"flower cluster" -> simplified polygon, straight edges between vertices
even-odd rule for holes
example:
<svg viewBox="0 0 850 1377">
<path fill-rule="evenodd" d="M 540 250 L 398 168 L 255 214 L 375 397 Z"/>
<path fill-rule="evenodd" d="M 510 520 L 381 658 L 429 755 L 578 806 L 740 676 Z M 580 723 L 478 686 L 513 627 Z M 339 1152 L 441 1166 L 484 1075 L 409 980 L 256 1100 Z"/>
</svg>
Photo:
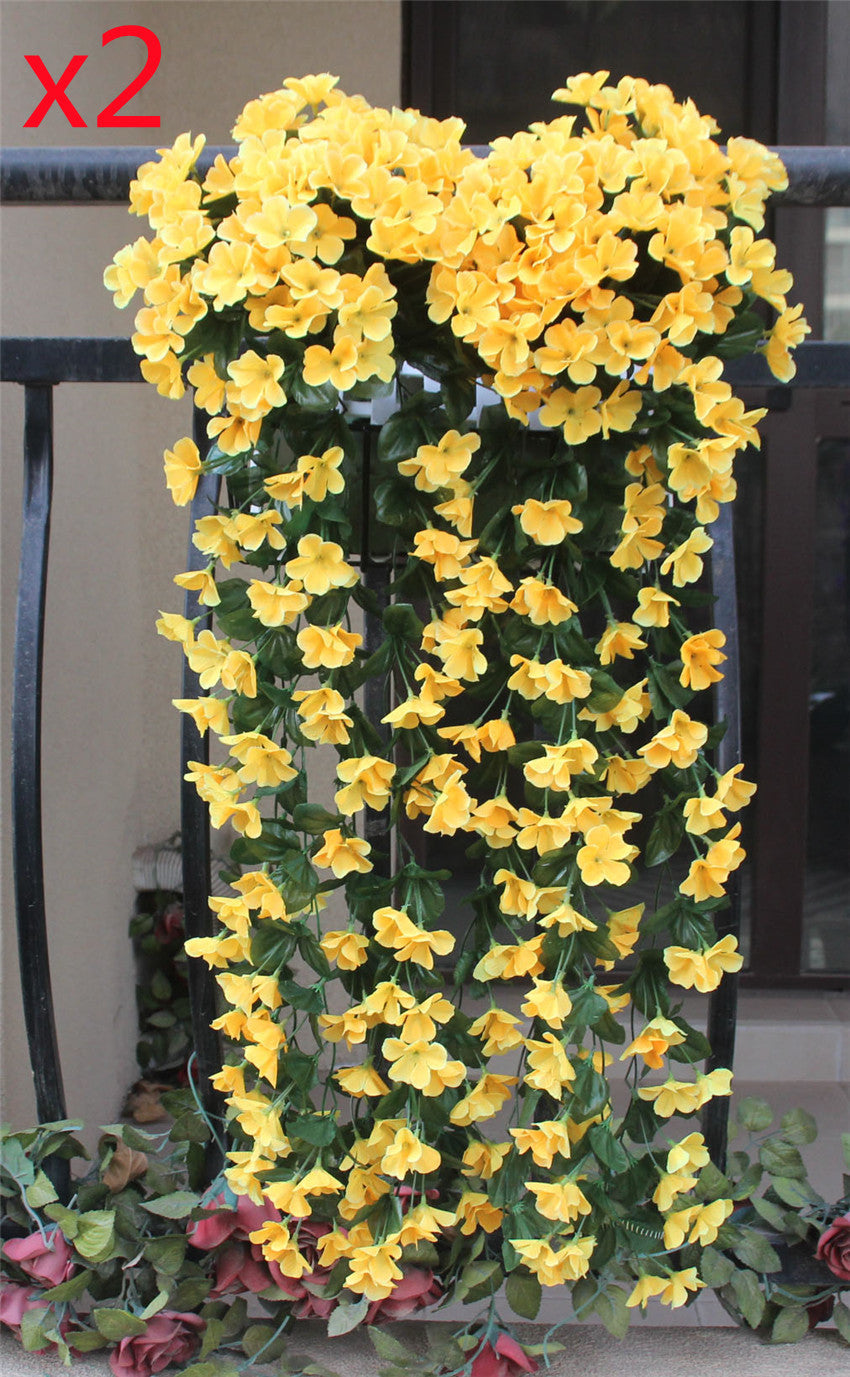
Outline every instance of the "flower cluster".
<svg viewBox="0 0 850 1377">
<path fill-rule="evenodd" d="M 164 612 L 158 630 L 181 646 L 203 692 L 176 705 L 219 740 L 222 759 L 190 769 L 215 825 L 236 829 L 234 894 L 211 902 L 222 928 L 188 948 L 214 968 L 226 1008 L 216 1024 L 237 1047 L 215 1080 L 230 1106 L 229 1187 L 280 1214 L 247 1238 L 282 1275 L 295 1283 L 325 1267 L 340 1284 L 353 1322 L 409 1290 L 423 1266 L 467 1298 L 490 1294 L 510 1272 L 516 1303 L 533 1315 L 540 1286 L 570 1285 L 578 1312 L 624 1315 L 653 1296 L 678 1307 L 700 1288 L 699 1254 L 727 1230 L 732 1200 L 717 1195 L 702 1136 L 672 1128 L 730 1089 L 730 1072 L 699 1070 L 708 1045 L 681 1013 L 680 990 L 711 991 L 742 963 L 734 939 L 715 927 L 729 877 L 744 859 L 738 815 L 755 790 L 736 767 L 717 771 L 707 692 L 723 675 L 725 636 L 712 622 L 703 576 L 712 523 L 735 494 L 734 455 L 758 441 L 757 420 L 723 378 L 724 358 L 761 348 L 777 378 L 793 375 L 790 349 L 808 330 L 763 228 L 765 199 L 786 180 L 777 157 L 747 138 L 716 144 L 714 123 L 661 86 L 602 73 L 572 77 L 554 99 L 584 110 L 496 141 L 481 159 L 460 144 L 464 126 L 345 97 L 329 75 L 293 79 L 245 107 L 235 127 L 236 155 L 197 171 L 203 140 L 183 135 L 132 183 L 131 207 L 154 231 L 118 252 L 105 278 L 121 307 L 143 291 L 133 339 L 146 378 L 174 398 L 189 384 L 208 419 L 209 452 L 182 438 L 165 455 L 166 482 L 178 506 L 190 502 L 205 472 L 227 479 L 227 500 L 194 527 L 203 566 L 174 579 L 215 615 L 215 630 Z M 465 907 L 444 917 L 444 873 L 419 863 L 428 839 L 464 839 L 474 877 Z M 394 576 L 384 612 L 357 570 L 364 543 L 380 541 Z M 306 758 L 333 760 L 337 787 L 321 806 L 308 797 Z M 362 410 L 385 408 L 375 446 L 380 481 L 365 465 Z M 380 724 L 365 717 L 358 690 L 377 678 L 391 690 Z M 615 1112 L 607 1069 L 619 1045 L 629 1093 L 626 1113 Z M 367 654 L 362 616 L 383 625 L 381 648 Z"/>
</svg>

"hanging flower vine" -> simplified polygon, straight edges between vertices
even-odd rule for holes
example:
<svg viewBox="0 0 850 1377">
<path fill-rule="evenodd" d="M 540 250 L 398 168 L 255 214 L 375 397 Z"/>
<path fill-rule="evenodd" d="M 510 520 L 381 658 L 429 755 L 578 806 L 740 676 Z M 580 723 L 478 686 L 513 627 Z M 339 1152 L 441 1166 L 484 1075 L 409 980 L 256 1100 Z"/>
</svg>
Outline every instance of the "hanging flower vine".
<svg viewBox="0 0 850 1377">
<path fill-rule="evenodd" d="M 143 291 L 133 339 L 145 377 L 170 398 L 190 387 L 209 418 L 206 456 L 186 437 L 165 454 L 166 480 L 177 505 L 187 505 L 205 471 L 225 477 L 228 498 L 193 534 L 207 567 L 175 578 L 213 612 L 215 631 L 168 612 L 157 626 L 182 648 L 204 694 L 176 705 L 217 738 L 216 762 L 191 767 L 215 827 L 235 827 L 233 897 L 211 900 L 221 931 L 188 947 L 215 968 L 233 1053 L 214 1081 L 229 1103 L 228 1188 L 266 1212 L 249 1237 L 281 1275 L 345 1327 L 452 1295 L 470 1300 L 494 1294 L 506 1276 L 511 1306 L 533 1317 L 542 1286 L 570 1285 L 578 1314 L 595 1309 L 616 1333 L 652 1296 L 678 1307 L 699 1291 L 702 1248 L 733 1238 L 731 1190 L 688 1120 L 714 1096 L 730 1094 L 730 1071 L 701 1071 L 708 1044 L 682 1015 L 681 990 L 711 991 L 742 962 L 734 940 L 714 927 L 729 876 L 744 860 L 738 816 L 756 786 L 713 766 L 707 690 L 722 677 L 725 640 L 700 581 L 720 506 L 735 498 L 734 455 L 758 441 L 757 420 L 722 378 L 725 358 L 760 349 L 779 380 L 794 375 L 790 351 L 808 330 L 763 228 L 766 197 L 786 184 L 780 160 L 752 139 L 715 143 L 716 125 L 664 87 L 601 72 L 572 77 L 553 99 L 582 110 L 493 142 L 486 158 L 462 147 L 463 123 L 374 108 L 324 75 L 294 79 L 247 105 L 235 125 L 236 155 L 197 172 L 203 139 L 185 135 L 137 174 L 130 205 L 154 230 L 119 252 L 105 277 L 120 307 Z M 360 576 L 364 408 L 386 415 L 377 437 L 378 480 L 366 503 L 393 572 L 385 610 Z M 466 839 L 474 880 L 461 911 L 444 914 L 444 873 L 421 864 L 423 836 Z M 337 788 L 319 803 L 308 791 L 307 757 L 333 760 Z M 367 719 L 358 692 L 376 677 L 388 687 L 381 723 Z M 383 618 L 383 644 L 366 654 L 362 615 Z M 607 1067 L 625 1060 L 625 1095 L 615 1098 Z M 388 819 L 381 841 L 363 824 L 377 814 Z"/>
</svg>

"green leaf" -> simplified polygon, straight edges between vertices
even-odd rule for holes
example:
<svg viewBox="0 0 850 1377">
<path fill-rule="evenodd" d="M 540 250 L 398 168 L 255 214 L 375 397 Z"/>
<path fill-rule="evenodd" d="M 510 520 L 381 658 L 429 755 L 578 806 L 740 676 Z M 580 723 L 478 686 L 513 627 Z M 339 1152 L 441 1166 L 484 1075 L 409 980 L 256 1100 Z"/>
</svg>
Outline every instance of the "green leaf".
<svg viewBox="0 0 850 1377">
<path fill-rule="evenodd" d="M 773 1228 L 780 1232 L 784 1232 L 785 1220 L 785 1212 L 775 1204 L 761 1197 L 756 1197 L 752 1202 L 754 1208 L 759 1215 L 763 1219 Z"/>
<path fill-rule="evenodd" d="M 38 1209 L 58 1199 L 57 1193 L 49 1179 L 43 1171 L 39 1170 L 32 1184 L 25 1189 L 25 1197 L 28 1204 L 34 1209 Z"/>
<path fill-rule="evenodd" d="M 618 1173 L 628 1170 L 629 1164 L 629 1157 L 619 1140 L 615 1138 L 607 1123 L 600 1123 L 590 1129 L 587 1136 L 590 1147 L 598 1161 L 612 1171 Z"/>
<path fill-rule="evenodd" d="M 812 1203 L 814 1196 L 810 1187 L 801 1181 L 787 1177 L 775 1176 L 771 1179 L 771 1188 L 785 1204 L 794 1209 L 799 1209 Z"/>
<path fill-rule="evenodd" d="M 342 1302 L 333 1310 L 328 1320 L 327 1334 L 332 1337 L 342 1335 L 350 1332 L 354 1329 L 364 1320 L 369 1308 L 369 1299 L 364 1296 L 358 1301 L 350 1304 Z"/>
<path fill-rule="evenodd" d="M 292 814 L 293 826 L 296 831 L 317 835 L 322 833 L 331 828 L 338 826 L 340 820 L 338 814 L 332 814 L 320 806 L 313 804 L 300 804 L 295 807 Z"/>
<path fill-rule="evenodd" d="M 703 1249 L 701 1254 L 699 1270 L 701 1277 L 709 1287 L 716 1290 L 728 1284 L 736 1270 L 734 1263 L 724 1254 L 709 1245 Z"/>
<path fill-rule="evenodd" d="M 836 1299 L 832 1318 L 834 1319 L 838 1332 L 846 1343 L 850 1344 L 850 1309 L 845 1303 L 840 1300 Z"/>
<path fill-rule="evenodd" d="M 531 1274 L 518 1270 L 511 1273 L 507 1279 L 505 1293 L 507 1301 L 514 1313 L 522 1318 L 533 1321 L 537 1316 L 540 1307 L 542 1291 L 541 1284 L 537 1277 Z"/>
<path fill-rule="evenodd" d="M 58 1224 L 67 1240 L 72 1241 L 76 1239 L 79 1228 L 80 1214 L 58 1203 L 50 1203 L 44 1209 L 44 1214 L 50 1219 Z"/>
<path fill-rule="evenodd" d="M 146 1332 L 147 1326 L 144 1320 L 126 1310 L 108 1307 L 92 1310 L 92 1319 L 99 1333 L 108 1340 L 116 1343 L 125 1337 L 138 1336 Z"/>
<path fill-rule="evenodd" d="M 73 1337 L 74 1351 L 85 1352 L 94 1351 L 105 1347 L 108 1342 L 101 1334 L 91 1330 L 74 1330 Z"/>
<path fill-rule="evenodd" d="M 841 1138 L 844 1165 L 849 1173 L 850 1171 L 850 1133 L 842 1133 Z"/>
<path fill-rule="evenodd" d="M 745 1097 L 736 1106 L 736 1112 L 738 1120 L 743 1127 L 751 1132 L 761 1132 L 768 1128 L 773 1121 L 773 1112 L 767 1102 L 757 1097 Z"/>
<path fill-rule="evenodd" d="M 45 1308 L 38 1308 L 24 1312 L 21 1318 L 20 1329 L 21 1341 L 23 1349 L 28 1352 L 36 1351 L 47 1346 L 45 1327 L 50 1311 Z"/>
<path fill-rule="evenodd" d="M 773 1273 L 781 1270 L 781 1261 L 777 1253 L 764 1236 L 754 1229 L 742 1228 L 740 1237 L 731 1249 L 744 1265 L 759 1273 Z"/>
<path fill-rule="evenodd" d="M 88 1260 L 97 1263 L 105 1261 L 111 1254 L 115 1244 L 115 1233 L 114 1229 L 115 1211 L 98 1211 L 87 1212 L 78 1217 L 78 1229 L 74 1244 L 78 1252 Z"/>
<path fill-rule="evenodd" d="M 412 1360 L 419 1363 L 420 1359 L 415 1353 L 389 1334 L 386 1330 L 369 1325 L 367 1332 L 378 1357 L 385 1361 L 402 1365 L 408 1363 Z"/>
<path fill-rule="evenodd" d="M 498 1289 L 503 1277 L 502 1263 L 494 1260 L 488 1261 L 475 1261 L 468 1264 L 463 1270 L 459 1279 L 455 1298 L 469 1302 L 481 1299 L 492 1294 Z"/>
<path fill-rule="evenodd" d="M 730 1283 L 743 1318 L 751 1329 L 756 1329 L 763 1318 L 766 1302 L 757 1278 L 753 1272 L 748 1270 L 737 1270 L 731 1278 Z"/>
<path fill-rule="evenodd" d="M 764 1142 L 759 1149 L 759 1160 L 770 1175 L 805 1181 L 806 1177 L 805 1165 L 797 1148 L 791 1144 L 774 1137 Z"/>
<path fill-rule="evenodd" d="M 597 1296 L 592 1308 L 599 1316 L 609 1333 L 617 1339 L 624 1339 L 629 1329 L 631 1315 L 627 1305 L 626 1293 L 617 1287 L 611 1287 L 609 1290 Z"/>
<path fill-rule="evenodd" d="M 326 1146 L 332 1143 L 336 1137 L 337 1127 L 333 1117 L 316 1115 L 303 1115 L 287 1123 L 287 1131 L 297 1137 L 316 1146 Z"/>
<path fill-rule="evenodd" d="M 186 1191 L 177 1191 L 164 1196 L 140 1202 L 145 1210 L 160 1217 L 174 1219 L 185 1218 L 200 1202 L 200 1196 L 192 1192 Z"/>
<path fill-rule="evenodd" d="M 43 1292 L 41 1297 L 48 1302 L 62 1302 L 75 1299 L 84 1293 L 87 1288 L 89 1282 L 94 1274 L 92 1270 L 83 1269 L 64 1282 Z"/>
<path fill-rule="evenodd" d="M 162 1310 L 168 1302 L 169 1296 L 169 1290 L 160 1289 L 154 1298 L 144 1309 L 140 1314 L 140 1318 L 146 1321 L 152 1318 Z"/>
<path fill-rule="evenodd" d="M 797 1342 L 807 1334 L 809 1328 L 807 1310 L 802 1306 L 791 1306 L 780 1309 L 773 1323 L 770 1337 L 772 1343 L 790 1343 Z"/>
<path fill-rule="evenodd" d="M 665 810 L 659 814 L 653 826 L 646 844 L 644 855 L 646 865 L 652 867 L 661 864 L 675 854 L 678 849 L 684 834 L 684 817 L 679 810 Z"/>
<path fill-rule="evenodd" d="M 795 1108 L 784 1114 L 781 1120 L 781 1127 L 784 1137 L 793 1144 L 810 1144 L 816 1140 L 818 1132 L 816 1121 L 810 1113 L 800 1108 Z"/>
<path fill-rule="evenodd" d="M 395 603 L 385 609 L 382 616 L 382 622 L 388 636 L 418 645 L 422 636 L 423 624 L 410 603 Z"/>
<path fill-rule="evenodd" d="M 285 1346 L 285 1339 L 283 1334 L 277 1334 L 277 1327 L 270 1324 L 257 1324 L 250 1325 L 242 1337 L 242 1347 L 246 1357 L 253 1359 L 262 1352 L 263 1361 L 272 1361 L 283 1353 Z"/>
</svg>

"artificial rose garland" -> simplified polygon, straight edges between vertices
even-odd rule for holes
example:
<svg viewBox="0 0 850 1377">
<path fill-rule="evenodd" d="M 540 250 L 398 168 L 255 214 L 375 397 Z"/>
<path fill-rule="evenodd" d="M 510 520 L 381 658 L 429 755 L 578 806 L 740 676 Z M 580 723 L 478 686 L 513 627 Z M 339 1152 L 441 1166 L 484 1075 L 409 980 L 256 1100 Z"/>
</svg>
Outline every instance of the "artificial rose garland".
<svg viewBox="0 0 850 1377">
<path fill-rule="evenodd" d="M 174 580 L 215 613 L 214 632 L 167 612 L 158 629 L 181 646 L 205 693 L 176 705 L 220 739 L 222 759 L 190 770 L 214 824 L 237 830 L 233 897 L 211 901 L 222 931 L 188 947 L 216 969 L 226 1009 L 216 1022 L 237 1049 L 215 1080 L 229 1102 L 229 1186 L 267 1212 L 246 1240 L 293 1283 L 326 1268 L 356 1321 L 410 1299 L 490 1295 L 508 1273 L 511 1304 L 533 1315 L 540 1285 L 570 1284 L 577 1309 L 621 1318 L 653 1296 L 678 1307 L 698 1291 L 701 1249 L 728 1236 L 732 1201 L 716 1193 L 702 1136 L 672 1134 L 670 1122 L 731 1091 L 728 1070 L 699 1071 L 707 1043 L 683 1018 L 677 990 L 711 991 L 742 963 L 735 941 L 714 928 L 729 876 L 745 858 L 735 817 L 755 791 L 735 768 L 715 770 L 704 693 L 722 677 L 725 641 L 700 587 L 712 523 L 735 494 L 734 454 L 757 441 L 756 421 L 722 378 L 723 358 L 760 348 L 780 380 L 794 375 L 789 351 L 808 330 L 763 230 L 766 196 L 786 183 L 779 159 L 747 138 L 718 147 L 713 122 L 660 86 L 600 73 L 571 78 L 554 99 L 585 110 L 498 140 L 484 159 L 461 147 L 462 126 L 345 97 L 328 75 L 295 80 L 247 105 L 236 125 L 237 155 L 196 173 L 203 140 L 184 135 L 132 183 L 131 206 L 155 231 L 118 252 L 105 277 L 120 307 L 144 291 L 133 340 L 145 375 L 165 396 L 182 396 L 186 379 L 209 418 L 210 452 L 183 438 L 165 456 L 166 481 L 177 505 L 188 504 L 204 471 L 225 476 L 229 500 L 197 523 L 194 541 L 209 563 Z M 361 480 L 361 404 L 385 410 L 376 449 L 385 474 L 371 501 L 394 571 L 383 646 L 369 658 L 351 613 L 381 611 L 360 579 L 352 496 Z M 416 863 L 415 833 L 467 838 L 478 879 L 463 940 L 441 923 L 442 876 Z M 305 759 L 314 750 L 337 760 L 333 805 L 309 801 Z M 381 731 L 364 717 L 356 692 L 373 675 L 394 686 Z M 387 813 L 396 842 L 380 859 L 361 831 L 366 812 Z M 627 1064 L 628 1111 L 615 1114 L 606 1069 L 617 1046 Z M 663 866 L 663 903 L 634 889 L 643 867 Z M 323 923 L 321 909 L 334 891 L 345 895 L 344 927 Z M 483 1373 L 516 1358 L 497 1343 L 476 1359 Z M 457 998 L 449 998 L 439 962 L 452 960 Z M 466 989 L 484 1006 L 473 1019 L 460 1006 Z"/>
</svg>

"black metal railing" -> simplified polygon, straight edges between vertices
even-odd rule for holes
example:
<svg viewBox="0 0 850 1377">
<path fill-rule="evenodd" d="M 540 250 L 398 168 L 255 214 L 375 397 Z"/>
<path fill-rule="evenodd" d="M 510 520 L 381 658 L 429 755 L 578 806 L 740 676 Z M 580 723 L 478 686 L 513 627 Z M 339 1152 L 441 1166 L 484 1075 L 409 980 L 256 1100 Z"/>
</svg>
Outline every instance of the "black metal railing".
<svg viewBox="0 0 850 1377">
<path fill-rule="evenodd" d="M 23 521 L 15 649 L 13 717 L 13 839 L 19 950 L 26 1025 L 40 1122 L 66 1117 L 60 1057 L 53 1010 L 45 913 L 41 807 L 41 681 L 52 474 L 52 396 L 55 385 L 77 382 L 139 382 L 138 360 L 124 339 L 5 339 L 0 357 L 0 380 L 20 384 L 25 390 Z M 0 198 L 6 205 L 124 203 L 139 163 L 156 156 L 154 148 L 4 150 L 0 164 Z M 718 768 L 725 770 L 738 760 L 740 751 L 737 612 L 731 509 L 726 506 L 714 527 L 713 580 L 719 623 L 726 630 L 728 661 L 716 697 L 716 717 L 730 724 L 719 749 Z M 834 388 L 850 382 L 850 345 L 813 342 L 800 346 L 793 385 L 777 387 L 761 357 L 729 363 L 725 376 L 736 386 L 766 388 L 769 407 L 785 410 L 792 388 Z M 789 189 L 776 199 L 790 206 L 850 206 L 850 148 L 779 148 L 789 174 Z M 186 936 L 208 936 L 212 924 L 208 906 L 210 851 L 207 811 L 193 788 L 183 783 L 181 798 Z M 219 1064 L 219 1040 L 209 1026 L 215 1012 L 215 983 L 204 962 L 188 962 L 198 1092 L 210 1116 L 221 1115 L 221 1102 L 208 1079 Z M 709 1003 L 711 1066 L 733 1065 L 738 981 L 728 975 Z M 704 1113 L 704 1129 L 714 1160 L 724 1161 L 728 1101 L 711 1100 Z M 189 759 L 208 759 L 206 745 L 189 716 L 184 716 L 181 739 L 181 778 Z M 380 596 L 385 596 L 387 566 L 362 550 L 363 576 Z M 192 521 L 212 509 L 219 483 L 211 474 L 202 481 L 192 505 Z M 740 932 L 740 902 L 734 885 L 721 933 Z M 368 617 L 366 645 L 374 649 L 380 632 L 380 619 Z M 67 1189 L 67 1163 L 53 1162 L 57 1189 Z M 197 680 L 187 666 L 183 695 L 197 694 Z M 195 435 L 200 448 L 206 442 L 202 415 L 195 413 Z M 206 612 L 189 593 L 185 614 L 192 618 Z M 219 151 L 229 156 L 235 150 L 209 148 L 200 163 L 208 166 Z M 365 531 L 369 512 L 369 476 L 363 475 Z M 217 1169 L 218 1149 L 211 1144 L 207 1165 L 211 1176 Z M 200 558 L 190 539 L 190 562 Z M 363 447 L 364 464 L 368 464 L 369 441 Z"/>
</svg>

